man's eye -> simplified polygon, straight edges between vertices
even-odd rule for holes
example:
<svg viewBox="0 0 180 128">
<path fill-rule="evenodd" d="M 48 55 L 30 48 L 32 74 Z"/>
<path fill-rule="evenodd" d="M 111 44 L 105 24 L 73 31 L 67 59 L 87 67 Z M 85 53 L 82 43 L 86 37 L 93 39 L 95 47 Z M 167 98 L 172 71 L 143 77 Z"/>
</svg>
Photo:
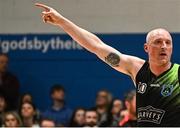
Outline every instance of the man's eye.
<svg viewBox="0 0 180 128">
<path fill-rule="evenodd" d="M 171 42 L 170 41 L 166 41 L 166 44 L 171 44 Z"/>
<path fill-rule="evenodd" d="M 155 44 L 157 44 L 161 43 L 161 40 L 157 40 L 156 42 L 155 40 Z"/>
</svg>

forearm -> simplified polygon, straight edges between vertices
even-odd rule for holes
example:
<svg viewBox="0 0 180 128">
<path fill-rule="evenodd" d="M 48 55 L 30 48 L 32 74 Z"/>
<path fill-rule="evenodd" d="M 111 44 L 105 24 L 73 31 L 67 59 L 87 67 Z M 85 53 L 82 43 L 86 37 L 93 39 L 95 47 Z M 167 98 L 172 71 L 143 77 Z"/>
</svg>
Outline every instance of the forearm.
<svg viewBox="0 0 180 128">
<path fill-rule="evenodd" d="M 99 45 L 100 45 L 104 43 L 95 35 L 81 28 L 73 23 L 67 19 L 63 17 L 58 23 L 58 26 L 62 29 L 68 34 L 79 44 L 83 47 L 87 49 L 89 51 L 96 54 Z"/>
</svg>

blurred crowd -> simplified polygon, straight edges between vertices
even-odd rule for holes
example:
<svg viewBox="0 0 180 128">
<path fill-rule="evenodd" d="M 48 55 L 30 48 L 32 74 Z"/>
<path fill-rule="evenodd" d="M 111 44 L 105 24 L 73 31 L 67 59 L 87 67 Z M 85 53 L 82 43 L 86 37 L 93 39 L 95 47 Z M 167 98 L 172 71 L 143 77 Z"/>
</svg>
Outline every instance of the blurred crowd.
<svg viewBox="0 0 180 128">
<path fill-rule="evenodd" d="M 14 75 L 7 71 L 8 67 L 7 68 L 9 58 L 6 54 L 0 53 L 0 126 L 3 127 L 132 127 L 136 126 L 136 91 L 132 90 L 126 93 L 123 99 L 113 97 L 111 93 L 107 90 L 101 90 L 96 94 L 95 105 L 88 108 L 79 107 L 73 110 L 66 104 L 65 99 L 66 91 L 62 85 L 53 85 L 49 91 L 52 102 L 51 106 L 44 111 L 40 111 L 36 106 L 33 101 L 32 95 L 28 93 L 20 94 L 19 89 L 20 88 L 18 80 Z"/>
</svg>

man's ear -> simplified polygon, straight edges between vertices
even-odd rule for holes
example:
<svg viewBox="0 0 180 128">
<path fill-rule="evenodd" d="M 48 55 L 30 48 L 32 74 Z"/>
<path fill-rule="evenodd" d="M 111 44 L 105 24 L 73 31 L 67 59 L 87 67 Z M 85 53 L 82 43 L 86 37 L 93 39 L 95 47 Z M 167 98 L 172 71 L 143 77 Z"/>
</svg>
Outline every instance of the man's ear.
<svg viewBox="0 0 180 128">
<path fill-rule="evenodd" d="M 149 44 L 145 43 L 144 45 L 144 49 L 147 54 L 148 52 L 148 46 L 147 45 Z"/>
</svg>

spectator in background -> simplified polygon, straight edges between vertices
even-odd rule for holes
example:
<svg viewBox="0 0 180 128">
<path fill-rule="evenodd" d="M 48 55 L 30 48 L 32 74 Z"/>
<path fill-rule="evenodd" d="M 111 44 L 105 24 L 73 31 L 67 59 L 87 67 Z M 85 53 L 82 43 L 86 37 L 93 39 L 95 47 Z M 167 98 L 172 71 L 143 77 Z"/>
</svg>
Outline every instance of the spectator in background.
<svg viewBox="0 0 180 128">
<path fill-rule="evenodd" d="M 4 96 L 5 95 L 0 94 L 0 126 L 2 126 L 3 115 L 6 111 L 6 107 L 7 105 L 6 100 Z"/>
<path fill-rule="evenodd" d="M 40 123 L 40 127 L 45 127 L 52 128 L 56 127 L 55 124 L 56 123 L 52 120 L 47 118 L 42 118 L 44 119 L 41 119 Z"/>
<path fill-rule="evenodd" d="M 19 100 L 20 104 L 20 105 L 25 102 L 32 102 L 33 104 L 33 99 L 31 94 L 29 93 L 23 93 L 25 94 L 21 95 Z"/>
<path fill-rule="evenodd" d="M 116 98 L 117 99 L 113 99 L 111 106 L 112 106 L 111 112 L 112 114 L 112 118 L 113 116 L 112 121 L 112 125 L 110 126 L 115 127 L 119 126 L 119 122 L 121 118 L 121 112 L 123 109 L 123 103 L 120 99 Z"/>
<path fill-rule="evenodd" d="M 34 104 L 30 102 L 26 102 L 22 103 L 22 104 L 20 108 L 19 112 L 21 116 L 24 128 L 25 127 L 33 127 L 38 126 L 37 114 L 36 113 L 36 108 Z"/>
<path fill-rule="evenodd" d="M 96 98 L 96 104 L 95 109 L 98 113 L 100 117 L 99 116 L 98 126 L 105 127 L 110 126 L 112 122 L 111 123 L 112 119 L 112 116 L 110 108 L 110 105 L 112 101 L 112 97 L 111 93 L 106 90 L 102 90 L 98 92 Z"/>
<path fill-rule="evenodd" d="M 45 111 L 42 115 L 42 118 L 49 118 L 55 121 L 56 126 L 68 126 L 70 121 L 70 119 L 72 115 L 72 110 L 66 106 L 65 101 L 65 90 L 63 86 L 59 85 L 55 85 L 51 88 L 50 93 L 50 94 L 52 101 L 52 106 Z"/>
<path fill-rule="evenodd" d="M 30 103 L 34 104 L 32 95 L 29 93 L 25 93 L 21 95 L 19 101 L 19 108 L 21 108 L 21 105 L 26 102 L 30 102 Z M 36 107 L 36 113 L 37 119 L 40 119 L 40 112 Z"/>
<path fill-rule="evenodd" d="M 0 94 L 2 94 L 6 97 L 7 105 L 7 109 L 10 110 L 16 110 L 17 108 L 18 101 L 19 95 L 19 82 L 17 78 L 9 72 L 7 71 L 9 58 L 8 57 L 6 54 L 0 53 Z"/>
<path fill-rule="evenodd" d="M 125 114 L 123 118 L 119 123 L 119 125 L 125 127 L 136 127 L 137 125 L 136 109 L 136 91 L 134 90 L 130 91 L 125 97 L 125 106 L 127 110 L 127 114 L 126 115 Z"/>
<path fill-rule="evenodd" d="M 3 117 L 3 125 L 4 127 L 13 128 L 18 127 L 22 127 L 22 122 L 18 114 L 16 113 L 18 112 L 12 111 L 8 112 L 6 112 Z"/>
<path fill-rule="evenodd" d="M 96 110 L 92 109 L 88 110 L 86 110 L 85 115 L 85 126 L 83 127 L 98 127 L 99 115 Z"/>
<path fill-rule="evenodd" d="M 85 123 L 85 111 L 86 113 L 85 109 L 81 108 L 77 108 L 73 113 L 70 121 L 70 125 L 68 126 L 73 127 L 83 127 Z"/>
</svg>

